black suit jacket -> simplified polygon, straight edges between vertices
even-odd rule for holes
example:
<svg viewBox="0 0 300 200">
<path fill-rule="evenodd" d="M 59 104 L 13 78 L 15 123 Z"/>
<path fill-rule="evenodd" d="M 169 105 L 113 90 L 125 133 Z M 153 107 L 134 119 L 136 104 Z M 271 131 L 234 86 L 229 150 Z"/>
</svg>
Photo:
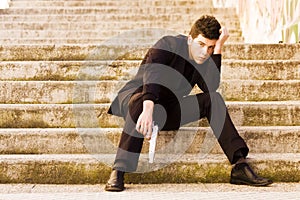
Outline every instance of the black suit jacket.
<svg viewBox="0 0 300 200">
<path fill-rule="evenodd" d="M 155 103 L 166 102 L 171 98 L 181 98 L 189 94 L 193 87 L 197 84 L 200 89 L 204 92 L 215 92 L 219 86 L 220 80 L 221 54 L 214 54 L 202 64 L 197 64 L 189 58 L 189 55 L 187 41 L 187 36 L 179 35 L 177 36 L 166 36 L 160 39 L 154 46 L 149 49 L 142 62 L 136 75 L 133 79 L 126 83 L 124 87 L 119 91 L 117 96 L 112 103 L 107 113 L 119 116 L 124 116 L 123 106 L 127 106 L 129 98 L 136 93 L 141 93 L 143 100 L 151 100 Z"/>
</svg>

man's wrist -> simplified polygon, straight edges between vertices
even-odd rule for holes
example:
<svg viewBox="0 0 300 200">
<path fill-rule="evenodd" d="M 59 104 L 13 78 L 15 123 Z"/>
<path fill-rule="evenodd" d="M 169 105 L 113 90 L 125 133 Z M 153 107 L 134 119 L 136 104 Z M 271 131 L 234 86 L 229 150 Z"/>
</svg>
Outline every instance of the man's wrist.
<svg viewBox="0 0 300 200">
<path fill-rule="evenodd" d="M 153 111 L 154 106 L 154 102 L 150 100 L 146 100 L 144 101 L 143 102 L 143 110 Z"/>
<path fill-rule="evenodd" d="M 222 50 L 222 48 L 220 47 L 215 47 L 214 52 L 214 54 L 221 54 Z"/>
</svg>

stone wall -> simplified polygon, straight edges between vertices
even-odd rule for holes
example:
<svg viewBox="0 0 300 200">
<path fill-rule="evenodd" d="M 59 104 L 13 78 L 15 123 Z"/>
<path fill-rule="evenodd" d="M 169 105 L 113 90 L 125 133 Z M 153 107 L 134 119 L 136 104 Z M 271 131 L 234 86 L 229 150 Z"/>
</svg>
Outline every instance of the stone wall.
<svg viewBox="0 0 300 200">
<path fill-rule="evenodd" d="M 299 30 L 300 20 L 300 0 L 232 0 L 214 0 L 213 2 L 215 7 L 236 7 L 237 13 L 239 17 L 241 23 L 241 27 L 243 31 L 243 35 L 246 43 L 276 43 L 280 42 L 289 43 L 294 43 L 299 42 L 300 28 Z"/>
<path fill-rule="evenodd" d="M 0 9 L 5 9 L 9 8 L 9 6 L 10 0 L 1 0 L 0 3 Z"/>
</svg>

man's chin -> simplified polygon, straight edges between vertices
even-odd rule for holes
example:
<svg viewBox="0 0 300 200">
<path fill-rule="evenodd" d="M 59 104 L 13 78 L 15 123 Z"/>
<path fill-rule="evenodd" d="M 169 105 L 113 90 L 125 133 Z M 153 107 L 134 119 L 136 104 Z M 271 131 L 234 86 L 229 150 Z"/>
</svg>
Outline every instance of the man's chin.
<svg viewBox="0 0 300 200">
<path fill-rule="evenodd" d="M 196 59 L 198 60 L 193 60 L 198 64 L 202 64 L 208 59 Z"/>
</svg>

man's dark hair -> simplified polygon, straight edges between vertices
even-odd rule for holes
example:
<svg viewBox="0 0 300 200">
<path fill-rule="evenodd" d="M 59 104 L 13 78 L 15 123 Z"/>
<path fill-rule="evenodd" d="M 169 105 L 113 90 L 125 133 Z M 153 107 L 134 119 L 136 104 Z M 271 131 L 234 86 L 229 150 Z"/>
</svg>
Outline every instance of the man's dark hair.
<svg viewBox="0 0 300 200">
<path fill-rule="evenodd" d="M 210 39 L 219 39 L 221 26 L 214 16 L 207 15 L 203 15 L 205 16 L 200 17 L 193 25 L 189 34 L 191 35 L 193 39 L 197 37 L 200 33 L 203 37 Z"/>
</svg>

